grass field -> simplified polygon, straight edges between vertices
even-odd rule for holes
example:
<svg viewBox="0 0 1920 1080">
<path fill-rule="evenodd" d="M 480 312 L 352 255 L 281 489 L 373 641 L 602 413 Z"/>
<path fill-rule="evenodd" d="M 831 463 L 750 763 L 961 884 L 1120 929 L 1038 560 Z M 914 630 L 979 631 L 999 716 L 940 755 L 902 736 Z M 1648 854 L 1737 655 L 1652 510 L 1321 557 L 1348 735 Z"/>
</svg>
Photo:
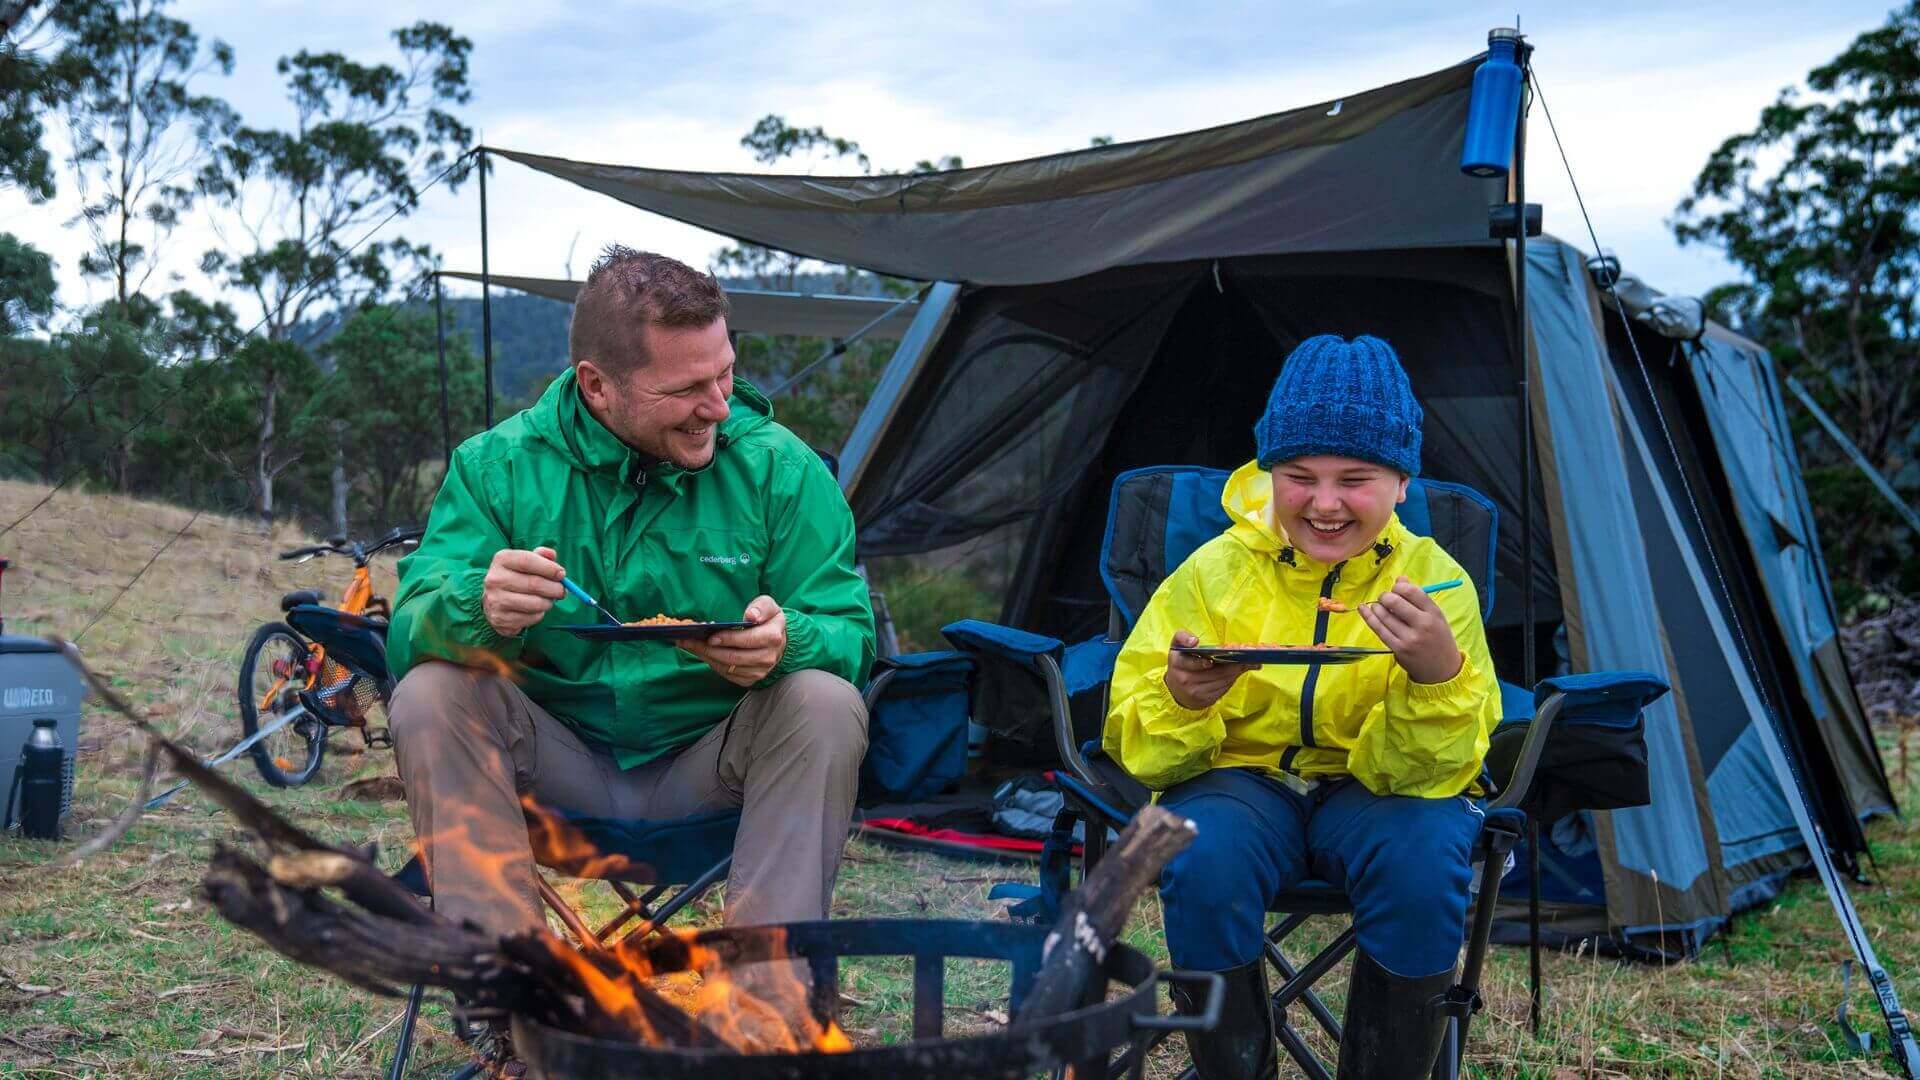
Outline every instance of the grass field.
<svg viewBox="0 0 1920 1080">
<path fill-rule="evenodd" d="M 190 791 L 140 822 L 120 843 L 77 869 L 48 868 L 66 848 L 0 838 L 0 1076 L 230 1077 L 383 1075 L 402 1003 L 351 989 L 284 960 L 198 905 L 192 894 L 212 841 L 241 839 L 231 820 Z M 1891 1059 L 1846 1051 L 1833 1021 L 1845 944 L 1817 882 L 1799 879 L 1771 906 L 1738 919 L 1734 933 L 1693 963 L 1660 968 L 1562 952 L 1548 955 L 1549 1008 L 1542 1039 L 1527 1033 L 1524 952 L 1497 948 L 1471 1050 L 1473 1070 L 1484 1076 L 1890 1076 Z M 220 749 L 238 737 L 231 694 L 239 653 L 254 625 L 276 615 L 275 599 L 288 588 L 315 587 L 337 594 L 349 569 L 343 561 L 283 565 L 272 554 L 305 538 L 234 520 L 200 516 L 79 643 L 92 663 L 172 731 L 204 752 Z M 9 632 L 78 635 L 190 516 L 189 512 L 107 495 L 63 492 L 0 543 L 16 566 L 5 578 Z M 838 916 L 999 917 L 986 892 L 996 880 L 1031 877 L 1025 868 L 905 854 L 856 839 L 850 845 L 833 912 Z M 1880 955 L 1911 1002 L 1920 995 L 1920 826 L 1886 819 L 1871 826 L 1878 870 L 1853 893 Z M 378 843 L 390 863 L 402 854 L 411 835 L 401 805 L 341 798 L 346 780 L 391 773 L 390 754 L 335 754 L 313 784 L 291 792 L 265 789 L 244 760 L 228 769 L 295 819 L 328 839 Z M 81 743 L 73 833 L 90 835 L 126 804 L 141 746 L 117 717 L 90 707 Z M 847 1019 L 856 1042 L 901 1039 L 910 1001 L 909 971 L 899 964 L 849 965 L 845 990 L 858 1003 Z M 999 1023 L 992 970 L 970 968 L 949 973 L 950 1031 Z M 438 1008 L 430 1008 L 412 1075 L 442 1075 L 464 1059 Z M 0 482 L 0 522 L 11 521 L 46 492 L 34 485 Z M 1128 935 L 1133 944 L 1161 956 L 1156 905 L 1144 903 Z M 1858 1025 L 1881 1034 L 1871 996 L 1856 982 L 1850 1003 Z M 689 913 L 694 923 L 716 919 L 716 898 Z M 1895 781 L 1904 802 L 1920 787 L 1904 774 Z M 391 563 L 379 568 L 382 592 L 391 587 Z M 1153 1070 L 1171 1076 L 1170 1053 Z"/>
</svg>

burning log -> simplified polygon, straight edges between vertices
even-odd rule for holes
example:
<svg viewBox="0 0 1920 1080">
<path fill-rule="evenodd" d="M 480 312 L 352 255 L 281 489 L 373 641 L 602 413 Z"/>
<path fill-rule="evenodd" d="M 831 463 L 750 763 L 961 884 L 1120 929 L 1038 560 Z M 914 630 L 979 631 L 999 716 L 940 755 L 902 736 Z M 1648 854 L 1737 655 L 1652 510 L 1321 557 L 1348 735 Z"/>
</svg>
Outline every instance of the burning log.
<svg viewBox="0 0 1920 1080">
<path fill-rule="evenodd" d="M 1099 984 L 1107 952 L 1141 895 L 1155 882 L 1164 866 L 1190 843 L 1197 832 L 1193 823 L 1159 806 L 1150 804 L 1141 810 L 1121 833 L 1117 843 L 1064 901 L 1062 914 L 1047 939 L 1041 966 L 1016 1018 L 1016 1022 L 1034 1021 L 1083 1006 L 1090 988 Z"/>
</svg>

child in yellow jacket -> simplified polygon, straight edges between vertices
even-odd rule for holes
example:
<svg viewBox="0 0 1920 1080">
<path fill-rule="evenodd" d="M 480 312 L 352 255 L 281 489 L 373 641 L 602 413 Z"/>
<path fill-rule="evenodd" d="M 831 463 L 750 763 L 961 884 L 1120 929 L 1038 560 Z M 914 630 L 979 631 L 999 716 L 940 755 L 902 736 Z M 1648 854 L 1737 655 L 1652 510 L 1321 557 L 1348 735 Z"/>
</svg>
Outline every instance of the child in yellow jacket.
<svg viewBox="0 0 1920 1080">
<path fill-rule="evenodd" d="M 1427 1005 L 1450 986 L 1464 928 L 1472 848 L 1482 819 L 1468 793 L 1479 773 L 1500 699 L 1472 585 L 1430 595 L 1420 587 L 1468 576 L 1436 542 L 1409 532 L 1393 513 L 1419 469 L 1422 413 L 1392 347 L 1376 338 L 1323 335 L 1301 343 L 1286 361 L 1255 432 L 1258 457 L 1231 475 L 1222 497 L 1233 526 L 1195 552 L 1157 589 L 1117 658 L 1104 737 L 1106 752 L 1200 828 L 1194 843 L 1168 867 L 1160 883 L 1169 949 L 1176 967 L 1222 972 L 1228 983 L 1227 1012 L 1215 1033 L 1188 1037 L 1203 1079 L 1275 1075 L 1274 1039 L 1261 958 L 1267 905 L 1277 894 L 1309 878 L 1327 881 L 1348 892 L 1358 939 L 1340 1062 L 1341 1077 L 1424 1076 L 1436 1053 L 1445 1017 Z M 1169 647 L 1224 644 L 1330 644 L 1391 650 L 1350 664 L 1274 665 L 1212 664 Z M 1352 612 L 1324 611 L 1323 598 Z"/>
</svg>

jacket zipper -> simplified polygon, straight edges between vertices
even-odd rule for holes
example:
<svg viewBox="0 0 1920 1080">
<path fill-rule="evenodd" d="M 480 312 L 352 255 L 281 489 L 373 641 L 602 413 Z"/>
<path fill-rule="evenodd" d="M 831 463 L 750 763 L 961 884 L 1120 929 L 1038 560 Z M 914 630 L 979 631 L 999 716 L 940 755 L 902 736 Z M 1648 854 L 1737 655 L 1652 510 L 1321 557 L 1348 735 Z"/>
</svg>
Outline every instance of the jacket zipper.
<svg viewBox="0 0 1920 1080">
<path fill-rule="evenodd" d="M 1317 748 L 1312 721 L 1314 693 L 1322 665 L 1315 662 L 1309 666 L 1302 686 L 1300 725 L 1301 746 Z M 1325 642 L 1331 614 L 1324 610 L 1319 610 L 1316 615 L 1314 627 L 1313 644 L 1318 645 Z M 1319 595 L 1323 598 L 1330 598 L 1334 586 L 1337 582 L 1346 563 L 1344 561 L 1331 568 L 1323 580 Z M 1283 761 L 1283 768 L 1292 762 L 1289 754 Z"/>
</svg>

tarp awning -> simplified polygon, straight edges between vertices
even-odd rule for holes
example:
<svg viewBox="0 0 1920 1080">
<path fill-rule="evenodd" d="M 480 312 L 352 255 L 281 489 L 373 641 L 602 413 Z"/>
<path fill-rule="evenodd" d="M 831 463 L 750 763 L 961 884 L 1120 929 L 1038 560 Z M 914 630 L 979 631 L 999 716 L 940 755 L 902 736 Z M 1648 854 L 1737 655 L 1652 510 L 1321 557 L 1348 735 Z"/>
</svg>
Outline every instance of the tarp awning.
<svg viewBox="0 0 1920 1080">
<path fill-rule="evenodd" d="M 1486 244 L 1486 207 L 1504 200 L 1504 181 L 1465 177 L 1458 166 L 1476 58 L 1443 70 L 1355 95 L 1204 130 L 995 165 L 921 174 L 842 177 L 687 172 L 595 163 L 496 148 L 487 151 L 670 218 L 741 240 L 830 262 L 918 280 L 1008 285 L 1059 281 L 1125 265 L 1244 255 Z"/>
<path fill-rule="evenodd" d="M 864 337 L 894 340 L 901 338 L 917 313 L 919 300 L 902 301 L 896 298 L 730 289 L 726 290 L 731 306 L 727 327 L 733 332 L 839 339 L 848 337 L 877 319 L 881 319 Z M 540 278 L 493 274 L 489 279 L 496 286 L 571 303 L 582 283 L 578 280 Z M 481 282 L 480 273 L 440 271 L 442 278 Z"/>
</svg>

